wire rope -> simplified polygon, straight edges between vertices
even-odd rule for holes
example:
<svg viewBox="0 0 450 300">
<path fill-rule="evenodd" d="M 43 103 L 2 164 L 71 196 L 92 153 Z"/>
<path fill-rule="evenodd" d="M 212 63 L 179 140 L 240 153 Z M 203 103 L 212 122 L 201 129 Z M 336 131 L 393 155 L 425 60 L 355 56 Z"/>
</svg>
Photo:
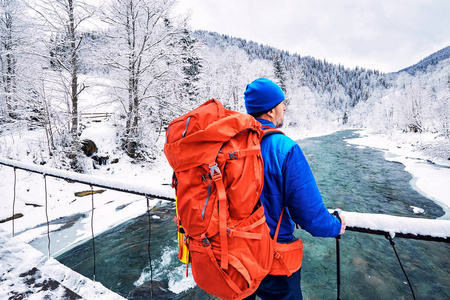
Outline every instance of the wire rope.
<svg viewBox="0 0 450 300">
<path fill-rule="evenodd" d="M 395 247 L 395 243 L 392 238 L 390 234 L 388 233 L 386 236 L 393 248 L 398 261 L 404 274 L 406 278 L 412 294 L 414 300 L 415 298 L 416 300 L 415 296 L 414 289 L 413 291 L 412 285 L 409 279 L 401 261 L 399 256 Z"/>
<path fill-rule="evenodd" d="M 14 180 L 13 197 L 12 214 L 12 235 L 14 238 L 15 232 L 15 210 L 16 192 L 16 168 L 12 168 L 14 169 Z"/>
<path fill-rule="evenodd" d="M 91 232 L 92 238 L 93 256 L 93 280 L 95 283 L 96 271 L 96 262 L 95 247 L 94 228 L 94 198 L 93 187 L 94 186 L 90 185 L 91 191 L 91 201 L 92 205 L 91 216 Z"/>
<path fill-rule="evenodd" d="M 151 251 L 150 247 L 151 237 L 151 222 L 150 207 L 149 196 L 146 196 L 147 207 L 148 223 L 148 245 L 147 247 L 149 259 L 150 269 L 150 287 L 151 299 L 153 299 L 153 271 L 152 266 Z"/>
<path fill-rule="evenodd" d="M 51 248 L 50 231 L 49 225 L 48 208 L 48 202 L 47 183 L 46 176 L 44 173 L 44 183 L 45 201 L 45 211 L 47 228 L 47 232 L 48 244 L 47 243 L 48 257 L 50 258 L 51 251 L 50 246 Z"/>
</svg>

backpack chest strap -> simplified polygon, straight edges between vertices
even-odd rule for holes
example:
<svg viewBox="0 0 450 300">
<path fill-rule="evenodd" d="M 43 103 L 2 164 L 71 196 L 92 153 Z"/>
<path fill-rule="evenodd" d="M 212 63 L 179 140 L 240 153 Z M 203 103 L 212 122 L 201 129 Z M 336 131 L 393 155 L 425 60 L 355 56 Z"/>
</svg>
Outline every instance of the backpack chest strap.
<svg viewBox="0 0 450 300">
<path fill-rule="evenodd" d="M 260 154 L 260 145 L 256 145 L 250 148 L 238 150 L 226 153 L 221 153 L 218 155 L 224 155 L 226 159 L 231 160 L 236 159 L 247 156 L 256 155 Z"/>
</svg>

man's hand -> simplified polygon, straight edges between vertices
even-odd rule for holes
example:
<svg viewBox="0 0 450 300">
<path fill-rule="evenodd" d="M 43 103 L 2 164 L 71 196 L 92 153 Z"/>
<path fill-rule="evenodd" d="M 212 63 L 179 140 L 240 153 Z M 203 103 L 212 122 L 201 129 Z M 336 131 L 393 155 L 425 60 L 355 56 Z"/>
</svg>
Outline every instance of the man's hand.
<svg viewBox="0 0 450 300">
<path fill-rule="evenodd" d="M 339 215 L 341 222 L 341 228 L 340 235 L 345 233 L 346 225 L 347 225 L 345 217 L 343 214 L 341 214 Z"/>
</svg>

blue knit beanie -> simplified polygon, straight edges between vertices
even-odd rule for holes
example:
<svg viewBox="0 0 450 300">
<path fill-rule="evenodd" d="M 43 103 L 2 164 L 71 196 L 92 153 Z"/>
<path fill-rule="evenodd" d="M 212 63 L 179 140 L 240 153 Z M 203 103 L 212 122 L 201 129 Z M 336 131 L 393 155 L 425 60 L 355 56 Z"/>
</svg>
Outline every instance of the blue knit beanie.
<svg viewBox="0 0 450 300">
<path fill-rule="evenodd" d="M 265 112 L 270 110 L 276 106 L 286 98 L 282 90 L 277 84 L 270 80 L 265 78 L 260 78 L 247 85 L 246 90 L 244 93 L 245 106 L 248 114 L 252 114 Z"/>
</svg>

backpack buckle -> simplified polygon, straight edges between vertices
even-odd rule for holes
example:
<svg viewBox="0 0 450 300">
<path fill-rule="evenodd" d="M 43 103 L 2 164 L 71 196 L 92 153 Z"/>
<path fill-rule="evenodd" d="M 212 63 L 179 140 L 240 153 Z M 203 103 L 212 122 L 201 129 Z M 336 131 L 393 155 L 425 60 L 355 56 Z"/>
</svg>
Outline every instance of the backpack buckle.
<svg viewBox="0 0 450 300">
<path fill-rule="evenodd" d="M 281 255 L 278 251 L 275 251 L 274 256 L 275 259 L 280 259 Z"/>
<path fill-rule="evenodd" d="M 217 163 L 213 166 L 209 166 L 210 172 L 211 170 L 210 175 L 211 179 L 215 181 L 221 179 L 221 172 L 217 164 Z"/>
<path fill-rule="evenodd" d="M 235 152 L 231 152 L 227 153 L 229 154 L 229 160 L 237 159 L 238 157 L 236 153 L 238 151 L 233 151 Z"/>
<path fill-rule="evenodd" d="M 205 247 L 209 246 L 210 244 L 209 240 L 205 237 L 205 238 L 202 239 L 203 245 Z"/>
<path fill-rule="evenodd" d="M 171 187 L 174 188 L 176 188 L 178 184 L 178 180 L 177 180 L 175 172 L 173 172 L 172 181 Z"/>
</svg>

